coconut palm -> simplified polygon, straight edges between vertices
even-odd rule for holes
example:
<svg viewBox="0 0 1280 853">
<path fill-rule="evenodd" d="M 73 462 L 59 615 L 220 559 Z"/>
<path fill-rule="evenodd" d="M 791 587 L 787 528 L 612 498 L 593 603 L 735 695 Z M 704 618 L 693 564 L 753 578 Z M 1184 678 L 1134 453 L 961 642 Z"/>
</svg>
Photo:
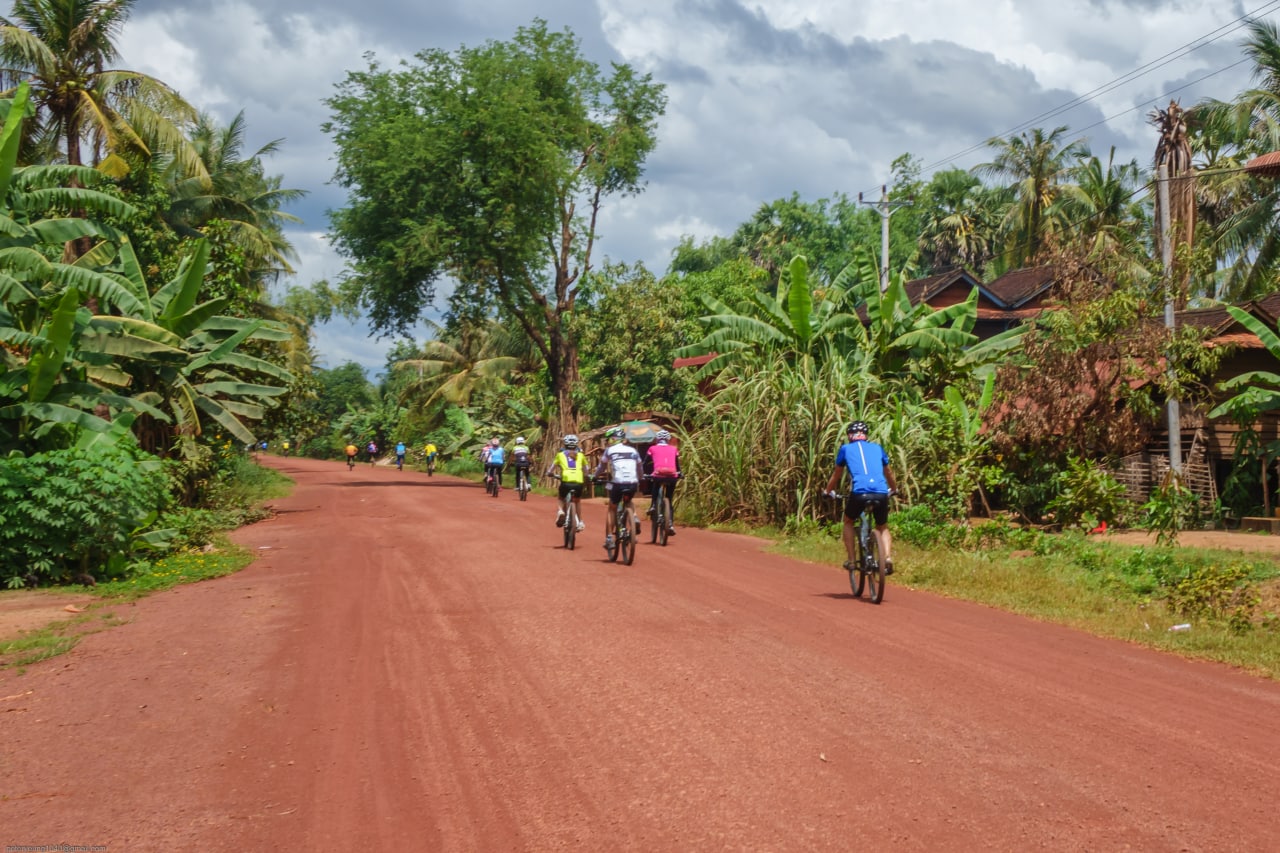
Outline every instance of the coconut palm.
<svg viewBox="0 0 1280 853">
<path fill-rule="evenodd" d="M 1099 157 L 1091 156 L 1082 158 L 1072 172 L 1073 181 L 1062 184 L 1054 215 L 1060 216 L 1088 247 L 1089 257 L 1094 260 L 1115 262 L 1133 277 L 1144 277 L 1146 252 L 1142 239 L 1147 218 L 1142 203 L 1138 198 L 1145 186 L 1145 177 L 1135 160 L 1117 165 L 1114 160 L 1115 149 L 1112 145 L 1105 167 Z"/>
<path fill-rule="evenodd" d="M 281 188 L 279 176 L 266 176 L 262 159 L 278 151 L 281 140 L 271 141 L 247 157 L 242 156 L 246 125 L 242 110 L 227 126 L 221 126 L 210 116 L 201 113 L 190 132 L 191 145 L 204 166 L 200 174 L 193 175 L 182 169 L 176 161 L 169 160 L 164 176 L 174 198 L 164 219 L 179 234 L 196 237 L 212 220 L 223 220 L 233 240 L 243 249 L 250 260 L 249 268 L 269 272 L 293 273 L 290 261 L 296 260 L 296 252 L 284 235 L 283 224 L 301 222 L 298 218 L 282 211 L 281 207 L 306 195 L 303 190 Z"/>
<path fill-rule="evenodd" d="M 975 167 L 974 172 L 980 176 L 1008 181 L 1015 196 L 1005 215 L 1003 225 L 1007 241 L 1005 252 L 1015 266 L 1035 260 L 1044 246 L 1046 237 L 1055 230 L 1055 223 L 1049 213 L 1073 164 L 1088 153 L 1084 140 L 1064 142 L 1067 126 L 1060 126 L 1047 133 L 1039 128 L 1003 139 L 998 137 L 988 140 L 988 145 L 996 152 L 993 160 Z"/>
<path fill-rule="evenodd" d="M 1006 201 L 1001 191 L 985 189 L 977 177 L 962 169 L 951 169 L 937 173 L 925 189 L 927 200 L 918 240 L 917 259 L 925 270 L 935 272 L 957 267 L 980 268 L 989 257 L 999 228 L 999 215 Z"/>
<path fill-rule="evenodd" d="M 1251 20 L 1243 50 L 1254 65 L 1254 85 L 1231 102 L 1205 101 L 1195 107 L 1194 137 L 1208 174 L 1199 182 L 1200 208 L 1211 224 L 1210 249 L 1219 269 L 1215 292 L 1219 299 L 1240 301 L 1266 295 L 1276 289 L 1276 277 L 1280 264 L 1280 182 L 1257 179 L 1235 170 L 1253 156 L 1280 150 L 1280 30 L 1274 22 Z"/>
<path fill-rule="evenodd" d="M 417 372 L 419 378 L 405 387 L 401 396 L 402 401 L 413 401 L 418 410 L 428 409 L 439 400 L 461 407 L 467 406 L 476 392 L 494 387 L 521 364 L 518 357 L 502 354 L 499 350 L 501 326 L 495 321 L 490 319 L 463 323 L 455 335 L 446 336 L 425 342 L 422 349 L 422 358 L 404 359 L 394 365 L 396 370 Z M 436 324 L 437 332 L 444 331 Z"/>
<path fill-rule="evenodd" d="M 109 67 L 119 58 L 115 41 L 136 0 L 15 0 L 10 18 L 0 18 L 0 85 L 5 88 L 0 97 L 8 96 L 19 83 L 29 80 L 38 117 L 29 129 L 31 150 L 54 151 L 71 166 L 84 163 L 87 144 L 89 165 L 98 166 L 106 157 L 114 154 L 110 167 L 114 172 L 126 169 L 127 155 L 149 156 L 157 145 L 175 154 L 190 173 L 200 174 L 203 166 L 186 143 L 181 126 L 195 118 L 195 111 L 169 85 L 139 72 Z"/>
</svg>

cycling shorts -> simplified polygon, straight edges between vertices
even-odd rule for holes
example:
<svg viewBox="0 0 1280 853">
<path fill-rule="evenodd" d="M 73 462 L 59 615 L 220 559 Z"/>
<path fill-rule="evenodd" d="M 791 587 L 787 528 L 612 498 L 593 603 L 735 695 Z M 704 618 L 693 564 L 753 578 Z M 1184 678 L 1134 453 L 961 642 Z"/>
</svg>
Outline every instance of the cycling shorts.
<svg viewBox="0 0 1280 853">
<path fill-rule="evenodd" d="M 844 514 L 846 518 L 855 521 L 859 521 L 865 505 L 874 502 L 872 510 L 873 517 L 877 526 L 882 526 L 887 523 L 888 513 L 888 493 L 851 493 L 846 499 Z"/>
<path fill-rule="evenodd" d="M 611 482 L 607 484 L 607 496 L 609 503 L 615 504 L 622 500 L 624 494 L 634 496 L 637 492 L 639 487 L 639 483 L 619 483 Z"/>
<path fill-rule="evenodd" d="M 571 495 L 575 497 L 581 497 L 585 483 L 566 483 L 561 481 L 558 492 L 559 499 L 562 501 L 567 497 Z"/>
</svg>

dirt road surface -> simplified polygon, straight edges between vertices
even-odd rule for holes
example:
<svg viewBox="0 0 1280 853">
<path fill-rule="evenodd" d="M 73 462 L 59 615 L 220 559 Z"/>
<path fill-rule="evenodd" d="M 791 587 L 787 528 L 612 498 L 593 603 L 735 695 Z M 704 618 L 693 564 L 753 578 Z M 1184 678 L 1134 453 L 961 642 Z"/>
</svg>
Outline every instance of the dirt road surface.
<svg viewBox="0 0 1280 853">
<path fill-rule="evenodd" d="M 235 535 L 261 558 L 240 574 L 163 593 L 118 610 L 129 623 L 85 638 L 70 654 L 0 676 L 0 845 L 99 845 L 110 851 L 392 851 L 1017 850 L 1276 851 L 1280 842 L 1280 684 L 892 585 L 881 607 L 851 599 L 842 571 L 761 553 L 758 541 L 685 529 L 665 548 L 643 543 L 632 568 L 604 562 L 600 502 L 589 501 L 586 533 L 573 553 L 561 549 L 550 498 L 487 497 L 479 486 L 447 477 L 291 459 L 271 461 L 299 483 L 274 516 Z"/>
</svg>

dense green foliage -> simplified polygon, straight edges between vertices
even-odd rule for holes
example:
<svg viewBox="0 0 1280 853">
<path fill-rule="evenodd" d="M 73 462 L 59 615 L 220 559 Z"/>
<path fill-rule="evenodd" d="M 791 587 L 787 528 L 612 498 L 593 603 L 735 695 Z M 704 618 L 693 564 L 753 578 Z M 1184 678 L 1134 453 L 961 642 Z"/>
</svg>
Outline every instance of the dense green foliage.
<svg viewBox="0 0 1280 853">
<path fill-rule="evenodd" d="M 138 535 L 156 516 L 166 500 L 168 482 L 158 460 L 147 461 L 142 453 L 124 443 L 114 445 L 102 444 L 0 459 L 0 564 L 5 570 L 4 582 L 8 587 L 75 580 L 97 574 L 117 577 L 125 571 L 133 548 L 140 542 Z"/>
</svg>

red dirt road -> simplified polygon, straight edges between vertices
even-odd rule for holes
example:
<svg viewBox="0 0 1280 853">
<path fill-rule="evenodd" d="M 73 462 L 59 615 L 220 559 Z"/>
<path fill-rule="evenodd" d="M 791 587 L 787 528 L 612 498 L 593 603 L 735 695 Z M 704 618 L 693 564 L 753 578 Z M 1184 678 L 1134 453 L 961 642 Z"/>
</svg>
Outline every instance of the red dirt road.
<svg viewBox="0 0 1280 853">
<path fill-rule="evenodd" d="M 0 845 L 104 845 L 108 851 L 269 850 L 1041 850 L 1275 851 L 1280 842 L 1280 684 L 894 586 L 879 608 L 851 599 L 842 571 L 765 554 L 749 538 L 684 529 L 666 549 L 643 543 L 631 568 L 604 562 L 600 502 L 591 500 L 578 550 L 563 551 L 549 498 L 486 497 L 479 486 L 446 477 L 290 459 L 270 461 L 299 482 L 275 517 L 236 534 L 262 558 L 238 575 L 174 590 L 116 610 L 129 624 L 86 637 L 70 654 L 0 677 Z"/>
</svg>

